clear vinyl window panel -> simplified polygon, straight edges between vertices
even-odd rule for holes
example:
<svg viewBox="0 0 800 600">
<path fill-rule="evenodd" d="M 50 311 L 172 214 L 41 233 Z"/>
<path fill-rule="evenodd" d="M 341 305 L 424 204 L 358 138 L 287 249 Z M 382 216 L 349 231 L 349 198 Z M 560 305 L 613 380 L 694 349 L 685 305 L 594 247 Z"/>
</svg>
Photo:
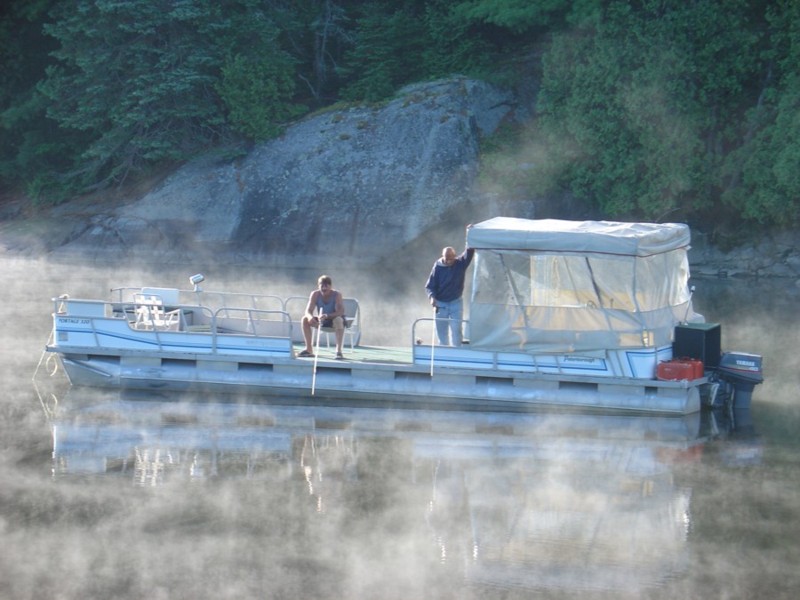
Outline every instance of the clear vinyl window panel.
<svg viewBox="0 0 800 600">
<path fill-rule="evenodd" d="M 685 252 L 678 251 L 643 257 L 605 255 L 591 256 L 544 254 L 533 255 L 522 252 L 493 252 L 483 251 L 476 266 L 473 302 L 541 307 L 600 308 L 639 312 L 680 305 L 688 301 L 688 263 Z"/>
<path fill-rule="evenodd" d="M 471 342 L 476 347 L 514 348 L 528 350 L 556 349 L 566 351 L 670 344 L 675 321 L 694 319 L 688 287 L 688 262 L 684 248 L 647 257 L 626 256 L 594 253 L 540 253 L 480 250 L 476 257 L 470 310 Z"/>
</svg>

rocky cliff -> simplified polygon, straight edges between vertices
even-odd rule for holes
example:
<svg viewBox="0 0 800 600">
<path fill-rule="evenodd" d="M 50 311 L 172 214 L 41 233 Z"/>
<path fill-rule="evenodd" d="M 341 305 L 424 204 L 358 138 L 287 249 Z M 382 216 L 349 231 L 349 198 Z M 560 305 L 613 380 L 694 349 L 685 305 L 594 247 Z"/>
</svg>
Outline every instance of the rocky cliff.
<svg viewBox="0 0 800 600">
<path fill-rule="evenodd" d="M 351 107 L 311 116 L 288 128 L 281 138 L 256 146 L 248 155 L 233 162 L 205 158 L 186 165 L 136 201 L 92 216 L 89 223 L 59 250 L 106 257 L 142 252 L 168 252 L 173 255 L 208 254 L 218 259 L 280 264 L 326 255 L 354 263 L 371 262 L 398 251 L 431 229 L 450 221 L 463 237 L 463 224 L 494 215 L 499 209 L 475 193 L 480 137 L 492 134 L 502 122 L 526 116 L 511 94 L 481 82 L 460 78 L 408 87 L 393 101 L 381 107 Z"/>
</svg>

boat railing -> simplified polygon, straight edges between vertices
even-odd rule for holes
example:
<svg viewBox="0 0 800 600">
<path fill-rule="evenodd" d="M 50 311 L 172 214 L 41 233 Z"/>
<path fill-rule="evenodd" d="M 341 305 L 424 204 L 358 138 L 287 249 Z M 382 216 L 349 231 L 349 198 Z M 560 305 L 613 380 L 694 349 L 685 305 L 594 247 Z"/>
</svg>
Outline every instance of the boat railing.
<svg viewBox="0 0 800 600">
<path fill-rule="evenodd" d="M 192 333 L 248 335 L 266 337 L 291 337 L 291 319 L 287 312 L 279 310 L 264 310 L 252 308 L 237 308 L 223 307 L 213 311 L 207 306 L 182 304 L 169 308 L 168 312 L 152 312 L 155 307 L 146 305 L 125 303 L 113 305 L 118 314 L 125 316 L 131 328 L 162 332 L 166 331 Z M 171 319 L 166 317 L 171 313 L 175 317 Z"/>
<path fill-rule="evenodd" d="M 468 338 L 469 320 L 461 320 L 465 332 L 464 345 L 460 347 L 438 345 L 435 328 L 436 318 L 420 318 L 415 321 L 412 327 L 412 357 L 415 364 L 431 364 L 431 369 L 444 367 L 478 369 L 484 369 L 488 371 L 522 371 L 539 373 L 543 371 L 543 365 L 540 365 L 535 354 L 470 347 Z M 549 371 L 561 372 L 561 366 L 557 362 L 547 366 Z M 422 324 L 423 334 L 417 328 Z"/>
<path fill-rule="evenodd" d="M 438 338 L 436 332 L 436 319 L 429 317 L 415 319 L 412 325 L 411 332 L 411 338 L 412 354 L 415 360 L 422 358 L 426 360 L 430 360 L 430 352 L 432 347 L 436 347 L 435 352 L 446 348 L 452 350 L 452 347 L 438 345 Z M 469 331 L 469 320 L 461 319 L 461 324 L 464 343 L 468 345 Z"/>
<path fill-rule="evenodd" d="M 470 347 L 469 342 L 469 320 L 461 319 L 464 335 L 464 345 L 460 347 L 446 346 L 439 345 L 436 334 L 436 318 L 419 318 L 412 324 L 412 359 L 415 364 L 429 364 L 433 367 L 449 367 L 505 371 L 520 370 L 539 373 L 543 370 L 535 354 Z M 557 362 L 548 366 L 548 370 L 561 372 L 561 365 Z"/>
<path fill-rule="evenodd" d="M 95 300 L 75 299 L 71 298 L 67 295 L 63 295 L 53 299 L 55 315 L 89 317 L 104 317 L 111 313 L 108 307 L 109 303 Z"/>
<path fill-rule="evenodd" d="M 113 316 L 113 305 L 107 302 L 77 299 L 72 299 L 65 294 L 53 299 L 54 307 L 53 315 L 54 321 L 51 335 L 56 345 L 66 340 L 68 334 L 63 334 L 59 329 L 59 322 L 63 322 L 65 326 L 71 326 L 74 320 L 79 322 L 82 326 L 88 323 L 91 327 L 90 331 L 94 346 L 100 346 L 94 319 L 107 319 Z"/>
<path fill-rule="evenodd" d="M 195 333 L 209 332 L 213 330 L 214 314 L 209 308 L 197 305 L 185 305 L 171 306 L 166 309 L 140 304 L 129 304 L 115 305 L 115 309 L 127 319 L 130 327 L 137 330 L 172 331 Z"/>
<path fill-rule="evenodd" d="M 279 296 L 270 294 L 252 294 L 233 292 L 218 292 L 179 290 L 179 296 L 182 302 L 189 302 L 203 306 L 207 306 L 213 310 L 225 309 L 229 310 L 240 309 L 254 309 L 272 311 L 285 311 L 284 299 Z"/>
<path fill-rule="evenodd" d="M 119 303 L 127 303 L 134 302 L 137 296 L 148 296 L 158 298 L 164 306 L 191 305 L 207 307 L 213 311 L 222 308 L 250 308 L 264 310 L 285 310 L 285 301 L 282 297 L 272 294 L 259 294 L 232 292 L 224 292 L 170 288 L 144 287 L 122 287 L 111 289 L 112 301 Z"/>
<path fill-rule="evenodd" d="M 54 317 L 71 318 L 61 322 L 63 327 L 73 327 L 76 320 L 80 320 L 83 332 L 91 334 L 95 344 L 99 346 L 98 329 L 106 330 L 98 323 L 112 321 L 125 321 L 129 328 L 136 331 L 146 331 L 154 333 L 159 340 L 162 333 L 197 333 L 210 334 L 215 338 L 218 334 L 291 338 L 293 325 L 291 316 L 286 311 L 254 308 L 241 308 L 223 307 L 213 310 L 207 306 L 192 304 L 163 305 L 159 298 L 149 297 L 139 298 L 137 302 L 123 302 L 96 300 L 72 299 L 67 296 L 54 298 Z"/>
<path fill-rule="evenodd" d="M 214 312 L 212 324 L 212 330 L 218 333 L 224 333 L 242 335 L 251 335 L 263 337 L 281 337 L 292 338 L 292 323 L 290 315 L 282 310 L 266 310 L 251 308 L 237 308 L 223 307 Z"/>
</svg>

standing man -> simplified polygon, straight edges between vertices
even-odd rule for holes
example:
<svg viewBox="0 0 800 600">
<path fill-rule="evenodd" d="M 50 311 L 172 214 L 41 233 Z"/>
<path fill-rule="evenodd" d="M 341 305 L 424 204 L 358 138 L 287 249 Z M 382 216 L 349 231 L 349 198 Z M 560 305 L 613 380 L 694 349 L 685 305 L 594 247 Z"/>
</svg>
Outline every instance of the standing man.
<svg viewBox="0 0 800 600">
<path fill-rule="evenodd" d="M 463 293 L 466 271 L 472 260 L 474 253 L 474 249 L 468 247 L 457 257 L 453 247 L 445 247 L 442 252 L 442 256 L 434 264 L 425 287 L 431 304 L 435 308 L 436 316 L 436 329 L 439 345 L 448 345 L 448 328 L 449 330 L 449 345 L 456 346 L 462 346 Z M 467 230 L 472 226 L 468 225 Z"/>
<path fill-rule="evenodd" d="M 305 349 L 297 356 L 304 357 L 313 357 L 312 336 L 312 328 L 322 327 L 334 329 L 336 341 L 336 360 L 343 360 L 343 342 L 345 325 L 344 321 L 345 313 L 342 300 L 342 293 L 332 288 L 332 278 L 327 275 L 321 275 L 318 280 L 318 289 L 311 292 L 302 322 L 302 326 L 305 344 Z"/>
</svg>

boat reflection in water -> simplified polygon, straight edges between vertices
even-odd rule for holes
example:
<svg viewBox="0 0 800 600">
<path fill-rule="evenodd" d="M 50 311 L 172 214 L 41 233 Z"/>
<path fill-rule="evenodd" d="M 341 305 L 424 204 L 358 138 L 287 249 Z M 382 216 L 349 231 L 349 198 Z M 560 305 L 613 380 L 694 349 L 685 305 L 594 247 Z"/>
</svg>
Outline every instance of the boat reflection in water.
<svg viewBox="0 0 800 600">
<path fill-rule="evenodd" d="M 369 498 L 352 501 L 376 478 L 393 489 L 395 501 L 413 503 L 402 512 L 409 528 L 422 531 L 433 563 L 448 565 L 466 583 L 541 589 L 631 590 L 659 585 L 685 570 L 689 562 L 687 536 L 691 521 L 691 490 L 675 482 L 675 464 L 699 459 L 706 439 L 700 413 L 683 417 L 647 417 L 535 413 L 513 414 L 294 406 L 205 401 L 177 402 L 169 397 L 137 396 L 80 391 L 80 401 L 73 394 L 50 412 L 53 437 L 53 470 L 55 478 L 103 474 L 118 476 L 140 486 L 160 486 L 172 480 L 251 479 L 277 485 L 296 484 L 307 490 L 314 511 L 361 510 Z"/>
</svg>

